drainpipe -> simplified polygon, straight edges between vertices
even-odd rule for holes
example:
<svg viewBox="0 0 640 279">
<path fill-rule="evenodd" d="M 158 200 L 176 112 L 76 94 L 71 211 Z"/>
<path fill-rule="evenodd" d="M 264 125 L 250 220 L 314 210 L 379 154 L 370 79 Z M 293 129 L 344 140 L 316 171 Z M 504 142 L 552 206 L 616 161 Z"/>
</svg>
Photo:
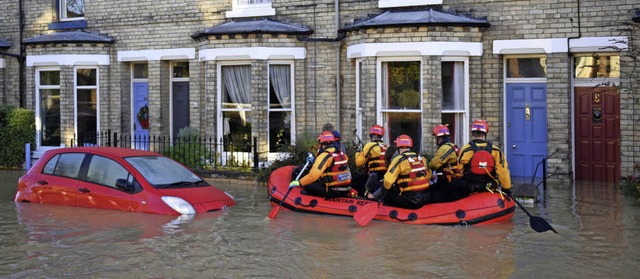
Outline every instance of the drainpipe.
<svg viewBox="0 0 640 279">
<path fill-rule="evenodd" d="M 340 27 L 339 8 L 339 0 L 335 0 L 334 8 L 335 12 L 335 27 L 338 33 L 335 38 L 314 38 L 304 37 L 300 35 L 297 35 L 297 40 L 304 42 L 340 42 L 346 37 L 346 33 L 339 31 Z M 337 66 L 336 75 L 336 95 L 337 109 L 336 130 L 340 131 L 341 123 L 341 89 L 340 85 L 341 67 L 341 56 L 340 52 L 341 44 L 336 44 L 336 68 Z"/>
<path fill-rule="evenodd" d="M 568 92 L 573 92 L 572 84 L 572 77 L 573 79 L 572 72 L 573 72 L 572 67 L 573 64 L 571 62 L 573 56 L 570 49 L 570 41 L 573 39 L 577 39 L 581 38 L 581 6 L 580 0 L 576 0 L 577 6 L 578 36 L 568 37 L 567 39 L 568 71 Z M 573 145 L 573 155 L 570 159 L 572 163 L 571 165 L 575 167 L 575 132 L 572 128 L 572 138 L 571 142 L 573 142 L 572 147 Z M 569 111 L 573 112 L 572 108 L 574 100 L 574 93 L 571 96 L 571 101 L 569 104 Z M 575 173 L 572 168 L 569 172 L 569 177 L 570 175 L 572 182 L 575 178 Z"/>
<path fill-rule="evenodd" d="M 25 99 L 24 101 L 26 82 L 26 66 L 25 62 L 26 52 L 26 48 L 23 42 L 23 37 L 25 21 L 24 12 L 23 6 L 24 0 L 19 0 L 19 41 L 20 54 L 18 58 L 19 64 L 19 104 L 21 108 L 26 108 Z"/>
</svg>

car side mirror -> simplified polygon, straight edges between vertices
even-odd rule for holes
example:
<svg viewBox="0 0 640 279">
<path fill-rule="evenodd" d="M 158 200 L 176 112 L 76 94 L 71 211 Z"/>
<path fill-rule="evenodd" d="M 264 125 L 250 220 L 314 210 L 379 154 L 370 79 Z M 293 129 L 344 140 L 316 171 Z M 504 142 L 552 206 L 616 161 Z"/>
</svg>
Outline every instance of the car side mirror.
<svg viewBox="0 0 640 279">
<path fill-rule="evenodd" d="M 127 179 L 117 179 L 115 184 L 116 188 L 126 191 L 130 191 L 129 183 L 128 183 Z"/>
</svg>

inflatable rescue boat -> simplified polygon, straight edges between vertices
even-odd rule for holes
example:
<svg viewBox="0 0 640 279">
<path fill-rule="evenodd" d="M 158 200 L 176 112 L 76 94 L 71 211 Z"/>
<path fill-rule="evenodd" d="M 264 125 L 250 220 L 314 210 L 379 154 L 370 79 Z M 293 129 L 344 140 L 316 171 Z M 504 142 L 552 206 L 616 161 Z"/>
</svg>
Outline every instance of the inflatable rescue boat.
<svg viewBox="0 0 640 279">
<path fill-rule="evenodd" d="M 354 197 L 324 198 L 301 193 L 303 187 L 294 187 L 287 196 L 288 189 L 295 166 L 287 166 L 276 169 L 270 176 L 268 183 L 268 192 L 272 206 L 279 206 L 294 211 L 309 213 L 348 216 L 353 216 L 368 205 L 372 203 L 377 204 L 377 211 L 373 217 L 374 220 L 380 220 L 413 224 L 456 225 L 490 224 L 505 222 L 513 217 L 516 205 L 513 199 L 507 196 L 488 192 L 476 193 L 462 199 L 452 202 L 428 204 L 418 209 L 409 209 L 394 207 L 361 197 Z"/>
</svg>

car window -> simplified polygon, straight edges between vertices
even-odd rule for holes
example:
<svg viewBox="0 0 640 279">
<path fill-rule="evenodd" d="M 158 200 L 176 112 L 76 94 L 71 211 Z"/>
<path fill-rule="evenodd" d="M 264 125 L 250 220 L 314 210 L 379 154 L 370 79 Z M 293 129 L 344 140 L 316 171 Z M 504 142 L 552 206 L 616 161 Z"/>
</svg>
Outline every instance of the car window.
<svg viewBox="0 0 640 279">
<path fill-rule="evenodd" d="M 203 181 L 196 175 L 180 164 L 169 158 L 165 157 L 143 156 L 145 157 L 128 157 L 126 159 L 132 166 L 138 170 L 147 181 L 155 187 L 179 182 L 192 183 L 197 183 L 188 185 L 190 186 L 202 186 L 198 184 Z"/>
<path fill-rule="evenodd" d="M 83 153 L 66 153 L 58 155 L 60 156 L 54 170 L 53 174 L 55 175 L 68 177 L 73 178 L 78 178 L 80 168 L 82 164 L 85 154 Z"/>
<path fill-rule="evenodd" d="M 48 161 L 44 167 L 42 171 L 43 173 L 48 174 L 53 174 L 60 155 L 56 155 Z"/>
<path fill-rule="evenodd" d="M 94 155 L 91 159 L 88 169 L 87 174 L 87 181 L 93 182 L 99 184 L 111 187 L 116 188 L 116 183 L 117 179 L 128 179 L 129 175 L 128 171 L 121 165 L 117 162 L 108 158 L 102 156 Z"/>
</svg>

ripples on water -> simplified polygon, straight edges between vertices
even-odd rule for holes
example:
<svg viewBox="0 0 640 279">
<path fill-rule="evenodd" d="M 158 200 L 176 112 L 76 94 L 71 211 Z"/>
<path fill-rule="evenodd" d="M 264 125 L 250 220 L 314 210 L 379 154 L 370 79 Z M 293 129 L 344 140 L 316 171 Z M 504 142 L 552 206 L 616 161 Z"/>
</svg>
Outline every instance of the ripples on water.
<svg viewBox="0 0 640 279">
<path fill-rule="evenodd" d="M 0 276 L 4 278 L 99 278 L 417 278 L 634 278 L 638 275 L 640 211 L 612 187 L 587 184 L 568 190 L 548 190 L 546 203 L 527 208 L 532 214 L 552 220 L 551 224 L 561 234 L 537 233 L 530 228 L 528 217 L 518 208 L 512 222 L 487 226 L 464 227 L 421 226 L 375 221 L 362 228 L 351 218 L 306 214 L 280 210 L 276 219 L 266 219 L 270 209 L 264 186 L 218 185 L 236 197 L 238 204 L 226 211 L 198 215 L 191 219 L 157 215 L 11 202 L 19 172 L 0 172 Z"/>
</svg>

